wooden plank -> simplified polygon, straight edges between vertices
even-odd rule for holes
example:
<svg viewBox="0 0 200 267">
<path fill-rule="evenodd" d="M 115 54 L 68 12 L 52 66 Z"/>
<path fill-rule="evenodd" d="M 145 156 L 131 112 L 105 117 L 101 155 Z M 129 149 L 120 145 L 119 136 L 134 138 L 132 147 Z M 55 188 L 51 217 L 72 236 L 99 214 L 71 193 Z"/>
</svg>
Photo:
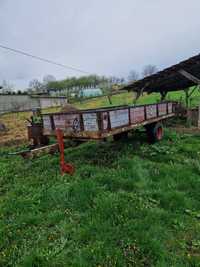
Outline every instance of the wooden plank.
<svg viewBox="0 0 200 267">
<path fill-rule="evenodd" d="M 147 120 L 150 119 L 157 117 L 157 105 L 155 104 L 150 105 L 146 106 L 146 112 Z"/>
<path fill-rule="evenodd" d="M 51 116 L 46 115 L 44 116 L 43 117 L 43 127 L 46 129 L 52 130 L 52 123 L 50 117 Z"/>
<path fill-rule="evenodd" d="M 139 107 L 134 107 L 130 109 L 130 112 L 131 124 L 133 124 L 141 122 L 145 120 L 145 107 L 143 106 Z"/>
<path fill-rule="evenodd" d="M 84 130 L 86 131 L 90 131 L 92 132 L 97 131 L 99 130 L 98 126 L 98 122 L 97 113 L 86 113 L 84 114 L 83 112 L 83 118 Z"/>
<path fill-rule="evenodd" d="M 24 158 L 27 159 L 34 158 L 42 155 L 43 154 L 52 154 L 58 151 L 59 147 L 58 148 L 58 144 L 53 144 L 51 145 L 50 145 L 38 148 L 28 151 L 24 151 L 17 153 L 20 155 Z"/>
<path fill-rule="evenodd" d="M 173 107 L 172 103 L 169 102 L 168 105 L 168 114 L 171 114 L 173 111 Z"/>
<path fill-rule="evenodd" d="M 64 131 L 73 132 L 79 132 L 81 128 L 80 123 L 80 114 L 76 114 L 76 113 L 74 114 L 58 114 L 53 116 L 54 120 L 55 128 L 58 128 Z M 45 129 L 45 124 L 44 127 Z"/>
<path fill-rule="evenodd" d="M 189 80 L 193 82 L 198 85 L 200 85 L 200 79 L 196 77 L 188 72 L 182 69 L 182 70 L 179 71 L 179 73 Z"/>
<path fill-rule="evenodd" d="M 129 113 L 128 109 L 120 109 L 118 110 L 110 111 L 109 114 L 110 118 L 111 126 L 112 129 L 117 127 L 121 127 L 129 124 Z"/>
<path fill-rule="evenodd" d="M 168 114 L 167 113 L 167 103 L 160 103 L 162 104 L 158 104 L 158 115 L 160 116 Z"/>
</svg>

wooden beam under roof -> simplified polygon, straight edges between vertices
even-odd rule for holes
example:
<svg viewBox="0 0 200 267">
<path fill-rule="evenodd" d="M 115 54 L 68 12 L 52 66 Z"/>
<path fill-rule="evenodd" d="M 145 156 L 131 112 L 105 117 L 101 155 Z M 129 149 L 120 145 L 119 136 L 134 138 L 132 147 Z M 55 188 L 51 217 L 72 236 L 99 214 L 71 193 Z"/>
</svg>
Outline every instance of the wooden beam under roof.
<svg viewBox="0 0 200 267">
<path fill-rule="evenodd" d="M 188 72 L 184 70 L 181 70 L 178 72 L 189 80 L 193 82 L 198 85 L 200 85 L 200 79 L 196 77 Z"/>
</svg>

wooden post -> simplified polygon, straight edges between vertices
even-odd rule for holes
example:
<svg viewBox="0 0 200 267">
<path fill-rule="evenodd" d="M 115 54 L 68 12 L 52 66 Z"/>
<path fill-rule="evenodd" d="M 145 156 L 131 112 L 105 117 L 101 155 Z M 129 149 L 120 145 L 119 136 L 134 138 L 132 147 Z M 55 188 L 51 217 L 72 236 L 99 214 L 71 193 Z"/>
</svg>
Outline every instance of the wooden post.
<svg viewBox="0 0 200 267">
<path fill-rule="evenodd" d="M 141 93 L 142 92 L 138 91 L 137 90 L 135 98 L 133 100 L 133 104 L 136 104 L 137 102 L 137 101 L 141 95 Z"/>
<path fill-rule="evenodd" d="M 107 97 L 110 105 L 112 105 L 111 95 L 109 94 L 108 93 Z"/>
<path fill-rule="evenodd" d="M 198 128 L 200 128 L 200 105 L 199 103 L 198 112 Z"/>
<path fill-rule="evenodd" d="M 184 92 L 185 92 L 185 96 L 186 108 L 189 108 L 189 89 L 185 89 Z"/>
<path fill-rule="evenodd" d="M 167 91 L 160 91 L 161 97 L 161 101 L 164 101 L 166 97 L 167 93 Z"/>
<path fill-rule="evenodd" d="M 144 90 L 146 89 L 149 84 L 150 83 L 146 83 L 144 87 L 139 91 L 137 89 L 136 94 L 135 100 L 134 98 L 133 100 L 133 104 L 136 104 L 137 101 L 141 95 L 143 95 Z"/>
</svg>

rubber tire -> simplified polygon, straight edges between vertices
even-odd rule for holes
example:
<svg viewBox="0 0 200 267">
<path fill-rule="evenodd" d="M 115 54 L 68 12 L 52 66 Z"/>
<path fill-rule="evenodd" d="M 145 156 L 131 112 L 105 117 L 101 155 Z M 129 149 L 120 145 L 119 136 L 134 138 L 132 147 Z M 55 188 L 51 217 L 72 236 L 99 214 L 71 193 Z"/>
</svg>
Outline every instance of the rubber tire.
<svg viewBox="0 0 200 267">
<path fill-rule="evenodd" d="M 124 140 L 128 138 L 128 132 L 124 132 L 117 134 L 113 135 L 113 140 L 115 141 Z"/>
<path fill-rule="evenodd" d="M 154 123 L 150 124 L 145 127 L 146 129 L 147 134 L 149 143 L 153 143 L 158 142 L 162 140 L 164 135 L 164 131 L 162 123 Z"/>
</svg>

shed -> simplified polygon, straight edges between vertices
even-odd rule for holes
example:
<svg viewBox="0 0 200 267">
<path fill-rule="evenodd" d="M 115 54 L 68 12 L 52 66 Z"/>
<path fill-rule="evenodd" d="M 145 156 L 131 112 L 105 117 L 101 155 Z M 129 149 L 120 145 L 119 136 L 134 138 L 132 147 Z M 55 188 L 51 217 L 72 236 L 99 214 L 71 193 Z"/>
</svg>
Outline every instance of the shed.
<svg viewBox="0 0 200 267">
<path fill-rule="evenodd" d="M 173 91 L 185 90 L 187 98 L 187 92 L 189 94 L 188 89 L 193 86 L 200 86 L 200 54 L 197 55 L 179 63 L 163 70 L 156 73 L 150 76 L 148 76 L 140 80 L 131 83 L 122 88 L 122 90 L 135 91 L 139 97 L 140 93 L 146 92 L 149 94 L 155 92 L 160 93 L 163 100 L 168 92 Z M 188 97 L 192 94 L 188 95 Z"/>
</svg>

